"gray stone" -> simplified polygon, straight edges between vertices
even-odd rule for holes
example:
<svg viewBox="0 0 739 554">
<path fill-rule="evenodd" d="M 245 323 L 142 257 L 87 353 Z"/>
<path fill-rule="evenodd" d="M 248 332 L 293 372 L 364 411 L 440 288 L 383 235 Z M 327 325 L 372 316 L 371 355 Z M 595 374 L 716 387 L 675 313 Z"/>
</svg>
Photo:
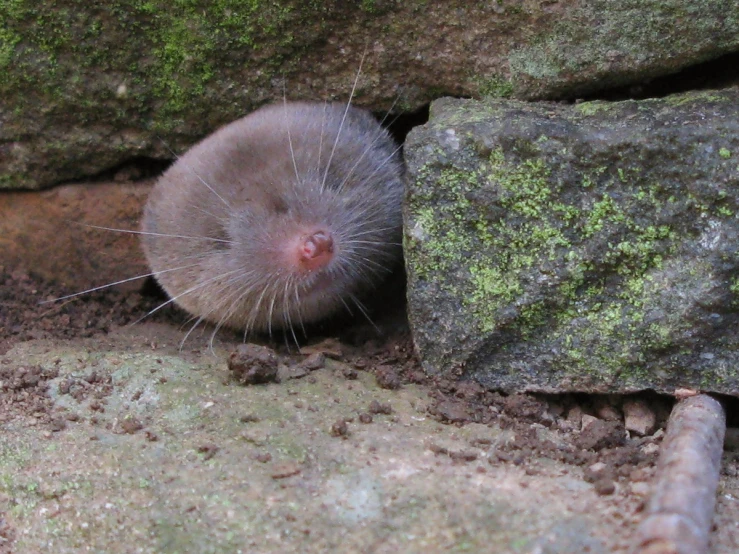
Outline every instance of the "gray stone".
<svg viewBox="0 0 739 554">
<path fill-rule="evenodd" d="M 577 468 L 532 453 L 528 461 L 541 468 L 537 475 L 525 476 L 517 465 L 487 463 L 485 448 L 475 448 L 479 458 L 472 462 L 436 455 L 426 446 L 430 436 L 452 453 L 467 453 L 484 438 L 489 445 L 507 432 L 494 425 L 441 426 L 427 415 L 430 390 L 413 384 L 394 391 L 379 388 L 365 371 L 348 383 L 339 371 L 323 369 L 288 384 L 241 387 L 229 379 L 226 359 L 234 344 L 223 344 L 216 338 L 213 351 L 207 352 L 209 337 L 188 346 L 203 348 L 200 354 L 177 348 L 182 333 L 169 325 L 143 324 L 89 340 L 25 342 L 0 357 L 0 367 L 39 367 L 59 373 L 48 389 L 56 409 L 78 415 L 61 431 L 50 433 L 41 424 L 30 424 L 31 414 L 0 422 L 0 533 L 3 551 L 22 553 L 52 551 L 64 554 L 85 551 L 115 554 L 179 552 L 216 553 L 252 552 L 265 554 L 346 552 L 411 553 L 486 552 L 492 554 L 535 551 L 534 545 L 547 545 L 541 552 L 615 552 L 624 523 L 608 515 L 609 506 L 582 479 Z M 58 385 L 88 376 L 91 366 L 109 386 L 104 411 L 90 411 L 90 398 L 76 397 Z M 376 414 L 372 424 L 349 423 L 351 433 L 344 439 L 330 435 L 331 422 L 353 418 L 373 400 L 394 405 L 392 416 Z M 139 421 L 128 432 L 118 430 L 123 421 Z M 544 430 L 541 440 L 556 440 L 556 432 Z"/>
<path fill-rule="evenodd" d="M 60 0 L 38 9 L 37 2 L 20 0 L 0 3 L 0 73 L 0 97 L 0 188 L 37 188 L 98 173 L 139 155 L 167 159 L 210 131 L 264 103 L 283 99 L 347 99 L 364 51 L 367 55 L 355 97 L 358 104 L 384 111 L 402 94 L 398 109 L 413 110 L 439 95 L 508 96 L 523 98 L 550 98 L 579 95 L 609 87 L 639 83 L 739 49 L 739 11 L 736 0 L 653 0 L 614 2 L 608 0 L 543 2 L 538 0 L 393 2 L 378 0 L 355 2 L 243 2 L 235 0 L 172 2 L 157 1 L 88 3 Z"/>
<path fill-rule="evenodd" d="M 567 105 L 494 100 L 484 102 L 444 99 L 433 103 L 430 123 L 411 132 L 405 147 L 408 175 L 405 246 L 409 283 L 409 315 L 416 345 L 427 373 L 468 376 L 489 387 L 507 390 L 621 392 L 649 389 L 670 393 L 681 386 L 739 396 L 739 88 L 640 101 L 596 102 Z"/>
<path fill-rule="evenodd" d="M 651 434 L 657 428 L 657 420 L 655 412 L 649 406 L 646 402 L 640 399 L 625 400 L 623 405 L 624 417 L 624 423 L 627 430 L 642 436 Z"/>
</svg>

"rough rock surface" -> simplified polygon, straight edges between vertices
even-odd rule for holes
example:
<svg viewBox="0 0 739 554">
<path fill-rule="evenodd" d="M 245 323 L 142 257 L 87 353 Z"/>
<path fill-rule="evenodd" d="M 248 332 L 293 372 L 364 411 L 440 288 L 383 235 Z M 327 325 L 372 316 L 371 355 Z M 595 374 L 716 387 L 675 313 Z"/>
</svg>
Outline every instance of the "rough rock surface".
<svg viewBox="0 0 739 554">
<path fill-rule="evenodd" d="M 206 328 L 186 333 L 185 316 L 166 308 L 130 326 L 153 307 L 149 299 L 106 291 L 50 312 L 36 303 L 51 292 L 48 284 L 15 275 L 3 276 L 0 268 L 0 480 L 0 554 L 80 553 L 244 552 L 266 554 L 345 552 L 405 553 L 626 553 L 647 500 L 664 429 L 644 437 L 627 436 L 621 423 L 599 419 L 606 405 L 620 412 L 620 398 L 584 399 L 580 394 L 546 398 L 525 394 L 502 396 L 474 383 L 425 378 L 412 354 L 404 327 L 380 339 L 376 329 L 367 326 L 367 342 L 333 336 L 306 344 L 300 353 L 278 340 L 268 343 L 280 361 L 281 384 L 241 386 L 228 367 L 228 358 L 244 338 Z M 739 451 L 728 441 L 710 554 L 735 554 L 739 547 Z M 649 402 L 663 425 L 672 403 L 654 397 Z M 401 388 L 383 388 L 378 368 L 399 376 Z"/>
<path fill-rule="evenodd" d="M 64 286 L 71 293 L 148 273 L 148 268 L 136 234 L 94 228 L 93 226 L 138 231 L 141 212 L 152 182 L 126 183 L 109 182 L 105 183 L 65 185 L 43 192 L 4 192 L 0 198 L 0 265 L 10 269 L 21 269 Z M 141 280 L 121 285 L 122 290 L 140 288 Z"/>
<path fill-rule="evenodd" d="M 366 47 L 366 60 L 355 98 L 362 105 L 385 111 L 403 90 L 399 108 L 408 111 L 442 95 L 548 98 L 579 95 L 610 87 L 638 83 L 739 49 L 739 5 L 736 0 L 646 0 L 641 2 L 504 0 L 482 3 L 462 1 L 392 2 L 386 0 L 301 2 L 286 0 L 267 2 L 234 0 L 169 2 L 162 0 L 112 1 L 99 4 L 69 0 L 46 3 L 43 10 L 32 0 L 16 0 L 0 4 L 0 97 L 0 188 L 36 188 L 97 173 L 137 156 L 165 158 L 224 123 L 241 116 L 257 106 L 284 97 L 309 99 L 346 98 Z"/>
<path fill-rule="evenodd" d="M 670 393 L 681 386 L 739 396 L 739 88 L 642 101 L 592 102 L 570 105 L 493 100 L 485 102 L 445 99 L 433 103 L 430 123 L 411 132 L 405 147 L 409 176 L 405 245 L 409 280 L 409 309 L 414 338 L 425 369 L 432 373 L 464 374 L 490 387 L 511 390 L 620 392 L 649 389 Z"/>
<path fill-rule="evenodd" d="M 12 553 L 44 552 L 51 543 L 55 552 L 70 553 L 84 549 L 112 553 L 141 552 L 198 552 L 319 553 L 335 551 L 392 553 L 485 551 L 496 554 L 536 551 L 563 553 L 586 551 L 602 554 L 613 551 L 625 519 L 633 526 L 638 498 L 625 494 L 616 502 L 599 498 L 594 487 L 582 479 L 582 470 L 529 454 L 524 464 L 503 464 L 495 458 L 495 449 L 514 439 L 512 431 L 473 423 L 461 428 L 441 425 L 427 415 L 429 397 L 421 386 L 407 386 L 398 392 L 379 388 L 367 372 L 347 381 L 339 364 L 286 384 L 240 387 L 228 379 L 224 351 L 217 343 L 215 353 L 178 351 L 181 333 L 168 326 L 151 324 L 109 335 L 105 341 L 56 343 L 45 341 L 22 343 L 0 358 L 0 367 L 40 366 L 57 377 L 48 382 L 49 395 L 62 415 L 61 424 L 48 426 L 30 416 L 0 423 L 0 520 L 12 529 Z M 375 414 L 371 423 L 361 423 L 356 417 L 375 401 L 393 406 L 390 414 Z M 347 421 L 348 434 L 332 435 L 332 422 Z M 542 429 L 542 440 L 556 440 L 557 433 Z"/>
</svg>

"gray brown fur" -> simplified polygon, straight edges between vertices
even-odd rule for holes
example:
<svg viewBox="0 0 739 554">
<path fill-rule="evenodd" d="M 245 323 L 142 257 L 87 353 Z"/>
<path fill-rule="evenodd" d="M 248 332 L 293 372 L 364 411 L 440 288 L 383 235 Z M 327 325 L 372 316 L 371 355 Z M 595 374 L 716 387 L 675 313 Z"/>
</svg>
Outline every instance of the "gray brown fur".
<svg viewBox="0 0 739 554">
<path fill-rule="evenodd" d="M 403 165 L 395 143 L 368 112 L 340 104 L 284 103 L 267 106 L 222 128 L 186 152 L 157 182 L 146 205 L 142 226 L 144 251 L 159 283 L 176 303 L 198 318 L 234 328 L 250 330 L 269 330 L 313 322 L 346 308 L 356 309 L 355 299 L 376 284 L 400 256 Z M 280 245 L 306 225 L 326 226 L 333 235 L 337 250 L 328 267 L 306 275 L 291 272 L 281 260 Z"/>
</svg>

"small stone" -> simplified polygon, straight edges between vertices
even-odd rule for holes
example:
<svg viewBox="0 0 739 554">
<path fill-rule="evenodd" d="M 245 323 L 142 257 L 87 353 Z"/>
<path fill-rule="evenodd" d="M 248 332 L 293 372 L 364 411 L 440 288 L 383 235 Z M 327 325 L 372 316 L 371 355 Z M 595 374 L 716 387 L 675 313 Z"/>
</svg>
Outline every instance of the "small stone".
<svg viewBox="0 0 739 554">
<path fill-rule="evenodd" d="M 314 371 L 325 367 L 326 359 L 326 355 L 322 352 L 315 352 L 309 355 L 306 359 L 302 361 L 299 365 L 304 368 L 310 371 Z"/>
<path fill-rule="evenodd" d="M 599 418 L 608 421 L 617 421 L 622 419 L 622 415 L 617 408 L 605 399 L 599 399 L 596 403 L 596 413 Z"/>
<path fill-rule="evenodd" d="M 636 399 L 625 400 L 623 405 L 625 426 L 628 431 L 635 433 L 641 436 L 649 435 L 655 430 L 657 423 L 656 413 L 642 400 Z"/>
<path fill-rule="evenodd" d="M 228 367 L 235 379 L 241 384 L 246 385 L 263 384 L 276 381 L 278 370 L 278 359 L 276 354 L 273 350 L 266 347 L 254 344 L 242 344 L 229 356 Z"/>
<path fill-rule="evenodd" d="M 583 414 L 582 410 L 580 406 L 574 406 L 568 410 L 566 420 L 571 424 L 573 428 L 578 430 L 582 428 L 582 422 Z"/>
<path fill-rule="evenodd" d="M 604 478 L 595 482 L 594 486 L 596 493 L 602 496 L 610 495 L 615 492 L 615 484 L 613 480 L 608 478 Z"/>
<path fill-rule="evenodd" d="M 301 471 L 301 467 L 297 463 L 293 462 L 284 462 L 276 464 L 272 467 L 271 476 L 274 479 L 282 479 L 290 477 L 299 474 Z"/>
<path fill-rule="evenodd" d="M 501 451 L 496 451 L 493 457 L 490 458 L 490 463 L 492 464 L 496 461 L 507 463 L 513 460 L 513 455 L 507 452 Z"/>
<path fill-rule="evenodd" d="M 248 430 L 241 433 L 241 436 L 248 442 L 257 446 L 263 446 L 267 444 L 268 438 L 267 434 L 263 431 L 257 430 Z"/>
<path fill-rule="evenodd" d="M 132 416 L 126 417 L 120 422 L 120 427 L 123 432 L 127 434 L 133 434 L 140 430 L 144 427 L 142 423 L 136 418 Z"/>
<path fill-rule="evenodd" d="M 321 353 L 328 357 L 335 359 L 340 359 L 343 355 L 341 345 L 338 340 L 332 338 L 328 338 L 316 344 L 302 347 L 300 349 L 300 353 L 304 355 L 311 355 L 317 353 Z"/>
<path fill-rule="evenodd" d="M 373 422 L 373 418 L 371 414 L 364 412 L 366 413 L 361 413 L 358 417 L 359 421 L 364 424 L 368 424 Z"/>
<path fill-rule="evenodd" d="M 387 365 L 381 365 L 375 368 L 375 373 L 377 384 L 382 388 L 392 390 L 400 389 L 401 384 L 401 380 L 395 368 Z"/>
<path fill-rule="evenodd" d="M 561 403 L 550 401 L 548 404 L 547 409 L 548 413 L 555 418 L 558 418 L 562 416 L 564 412 L 564 407 Z"/>
<path fill-rule="evenodd" d="M 651 491 L 651 488 L 648 482 L 638 481 L 640 482 L 632 482 L 629 487 L 632 495 L 638 496 L 643 498 L 648 497 Z"/>
<path fill-rule="evenodd" d="M 586 482 L 594 483 L 602 479 L 607 475 L 608 471 L 608 466 L 604 463 L 598 462 L 593 464 L 586 469 L 584 474 L 584 478 Z"/>
<path fill-rule="evenodd" d="M 470 450 L 462 450 L 458 451 L 453 451 L 449 453 L 450 458 L 455 461 L 460 462 L 470 462 L 475 461 L 478 457 L 478 453 L 474 451 Z"/>
<path fill-rule="evenodd" d="M 675 390 L 673 394 L 677 400 L 683 400 L 690 397 L 695 396 L 700 392 L 694 389 L 680 388 Z"/>
<path fill-rule="evenodd" d="M 270 453 L 266 452 L 264 453 L 259 453 L 254 456 L 255 460 L 261 463 L 266 463 L 272 460 L 272 456 Z"/>
<path fill-rule="evenodd" d="M 585 450 L 592 450 L 597 451 L 605 448 L 609 448 L 622 445 L 625 441 L 625 430 L 622 423 L 617 421 L 605 421 L 594 418 L 594 421 L 584 427 L 580 434 L 575 440 L 577 446 Z"/>
<path fill-rule="evenodd" d="M 374 400 L 369 403 L 368 412 L 371 414 L 377 414 L 390 415 L 392 412 L 392 407 L 387 403 L 381 403 L 376 400 Z"/>
<path fill-rule="evenodd" d="M 445 421 L 452 423 L 463 423 L 469 421 L 470 417 L 467 407 L 465 403 L 453 400 L 445 400 L 440 402 L 434 407 L 432 409 L 432 413 Z"/>
<path fill-rule="evenodd" d="M 213 444 L 205 444 L 198 447 L 197 450 L 199 453 L 204 454 L 203 461 L 207 461 L 214 457 L 217 452 L 219 451 L 219 447 Z"/>
<path fill-rule="evenodd" d="M 649 481 L 650 477 L 650 472 L 643 468 L 638 468 L 631 471 L 629 476 L 629 480 L 633 482 L 645 482 Z"/>
<path fill-rule="evenodd" d="M 62 417 L 55 417 L 51 422 L 51 431 L 58 432 L 64 430 L 67 426 L 66 420 Z"/>
<path fill-rule="evenodd" d="M 648 443 L 640 448 L 641 452 L 645 455 L 650 455 L 655 454 L 659 451 L 659 447 L 657 444 L 653 443 Z"/>
<path fill-rule="evenodd" d="M 346 438 L 349 434 L 348 424 L 347 424 L 346 420 L 340 419 L 335 422 L 331 427 L 330 434 L 335 437 L 341 437 Z"/>
</svg>

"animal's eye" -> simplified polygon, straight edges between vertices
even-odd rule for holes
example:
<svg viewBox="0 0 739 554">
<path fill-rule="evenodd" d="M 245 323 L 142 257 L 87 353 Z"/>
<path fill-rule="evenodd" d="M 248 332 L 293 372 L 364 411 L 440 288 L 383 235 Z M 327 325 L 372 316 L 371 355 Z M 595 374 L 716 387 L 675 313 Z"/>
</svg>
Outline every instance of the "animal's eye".
<svg viewBox="0 0 739 554">
<path fill-rule="evenodd" d="M 283 198 L 276 196 L 272 198 L 272 202 L 273 210 L 278 214 L 283 214 L 288 213 L 289 209 L 287 204 Z"/>
<path fill-rule="evenodd" d="M 219 250 L 220 251 L 228 249 L 231 241 L 231 237 L 227 225 L 229 224 L 219 220 L 214 220 L 210 222 L 206 234 L 207 238 L 212 239 L 210 246 L 215 250 Z"/>
</svg>

